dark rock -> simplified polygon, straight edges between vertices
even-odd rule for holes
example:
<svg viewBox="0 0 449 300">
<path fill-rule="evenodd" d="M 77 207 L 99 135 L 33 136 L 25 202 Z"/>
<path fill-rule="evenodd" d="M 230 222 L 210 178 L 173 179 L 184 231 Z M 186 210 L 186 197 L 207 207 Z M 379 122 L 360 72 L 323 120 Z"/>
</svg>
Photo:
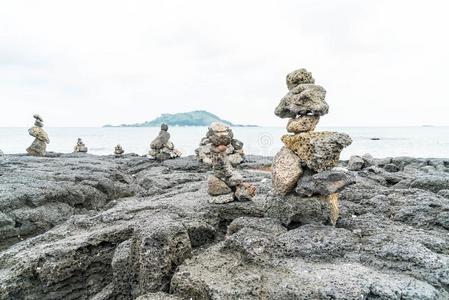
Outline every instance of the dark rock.
<svg viewBox="0 0 449 300">
<path fill-rule="evenodd" d="M 359 156 L 358 156 L 355 155 L 351 156 L 348 162 L 348 169 L 352 171 L 359 171 L 359 170 L 363 169 L 364 164 L 364 160 L 363 158 Z"/>
<path fill-rule="evenodd" d="M 342 189 L 350 184 L 354 183 L 354 179 L 347 171 L 341 170 L 336 170 L 332 170 L 326 171 L 314 174 L 313 172 L 305 172 L 300 178 L 297 183 L 295 191 L 299 196 L 308 197 L 314 195 L 329 195 L 341 191 Z"/>
<path fill-rule="evenodd" d="M 400 170 L 399 167 L 394 164 L 388 163 L 390 164 L 386 164 L 384 167 L 384 169 L 388 172 L 398 172 Z"/>
</svg>

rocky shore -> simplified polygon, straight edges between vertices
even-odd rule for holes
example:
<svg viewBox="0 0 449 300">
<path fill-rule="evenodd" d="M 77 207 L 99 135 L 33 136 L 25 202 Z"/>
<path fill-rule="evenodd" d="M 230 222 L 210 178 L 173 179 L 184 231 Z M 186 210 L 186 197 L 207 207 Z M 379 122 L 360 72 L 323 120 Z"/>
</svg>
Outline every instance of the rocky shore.
<svg viewBox="0 0 449 300">
<path fill-rule="evenodd" d="M 254 186 L 257 192 L 252 201 L 236 201 L 224 204 L 210 204 L 207 179 L 213 173 L 209 167 L 198 162 L 193 156 L 173 159 L 161 162 L 131 154 L 103 156 L 49 153 L 44 157 L 5 155 L 0 158 L 0 299 L 282 299 L 449 299 L 449 159 L 422 159 L 405 157 L 376 159 L 368 155 L 338 162 L 338 166 L 349 170 L 354 182 L 339 194 L 340 215 L 334 227 L 317 221 L 329 212 L 315 200 L 298 205 L 294 197 L 282 197 L 271 193 L 271 157 L 245 155 L 245 161 L 236 168 L 245 181 Z"/>
</svg>

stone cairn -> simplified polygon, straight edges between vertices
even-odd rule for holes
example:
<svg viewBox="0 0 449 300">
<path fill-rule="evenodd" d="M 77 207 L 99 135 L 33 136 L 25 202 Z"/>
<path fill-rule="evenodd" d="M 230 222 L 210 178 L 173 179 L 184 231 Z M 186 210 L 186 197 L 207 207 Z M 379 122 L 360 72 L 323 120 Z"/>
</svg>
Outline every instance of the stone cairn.
<svg viewBox="0 0 449 300">
<path fill-rule="evenodd" d="M 115 156 L 118 157 L 123 155 L 125 151 L 124 150 L 120 144 L 119 144 L 115 146 L 114 151 Z"/>
<path fill-rule="evenodd" d="M 236 166 L 243 162 L 244 160 L 243 142 L 240 141 L 234 138 L 232 130 L 227 126 L 221 123 L 214 122 L 209 126 L 219 126 L 213 124 L 220 124 L 221 127 L 225 127 L 227 132 L 231 135 L 231 141 L 226 147 L 225 151 L 232 166 Z M 211 144 L 209 133 L 214 132 L 209 129 L 205 137 L 202 138 L 199 147 L 195 151 L 197 159 L 201 162 L 207 165 L 212 165 L 211 150 L 212 142 Z"/>
<path fill-rule="evenodd" d="M 46 154 L 46 145 L 50 143 L 50 142 L 49 138 L 47 134 L 43 129 L 43 120 L 41 116 L 37 114 L 34 114 L 33 116 L 35 120 L 34 126 L 29 129 L 28 133 L 36 139 L 33 142 L 26 150 L 29 155 L 36 156 L 45 156 Z"/>
<path fill-rule="evenodd" d="M 87 153 L 88 151 L 88 149 L 84 143 L 81 138 L 79 138 L 77 139 L 77 143 L 74 147 L 74 152 L 77 153 Z"/>
<path fill-rule="evenodd" d="M 151 142 L 150 146 L 151 150 L 149 151 L 149 155 L 155 159 L 159 161 L 164 161 L 164 160 L 176 158 L 181 156 L 181 152 L 174 148 L 174 144 L 170 140 L 170 135 L 168 132 L 168 124 L 161 124 L 161 129 L 158 136 Z"/>
<path fill-rule="evenodd" d="M 241 174 L 234 170 L 230 162 L 227 150 L 233 139 L 233 134 L 229 127 L 217 122 L 213 122 L 209 127 L 207 137 L 210 142 L 209 150 L 211 162 L 213 169 L 213 174 L 208 179 L 208 192 L 210 196 L 209 202 L 218 204 L 227 203 L 237 200 L 241 201 L 250 200 L 255 196 L 256 188 L 250 184 L 243 182 L 243 178 Z"/>
<path fill-rule="evenodd" d="M 320 117 L 328 113 L 329 107 L 325 99 L 326 92 L 323 87 L 316 85 L 311 73 L 304 69 L 299 69 L 287 75 L 286 81 L 289 92 L 284 96 L 275 110 L 275 114 L 281 118 L 290 118 L 287 124 L 287 131 L 293 134 L 287 134 L 282 137 L 282 141 L 285 145 L 274 157 L 272 168 L 272 181 L 274 192 L 280 196 L 293 195 L 298 198 L 297 201 L 308 201 L 307 197 L 319 197 L 329 211 L 327 221 L 335 225 L 339 215 L 338 200 L 338 192 L 353 181 L 347 171 L 335 167 L 339 159 L 341 151 L 353 142 L 348 134 L 326 131 L 314 131 Z"/>
</svg>

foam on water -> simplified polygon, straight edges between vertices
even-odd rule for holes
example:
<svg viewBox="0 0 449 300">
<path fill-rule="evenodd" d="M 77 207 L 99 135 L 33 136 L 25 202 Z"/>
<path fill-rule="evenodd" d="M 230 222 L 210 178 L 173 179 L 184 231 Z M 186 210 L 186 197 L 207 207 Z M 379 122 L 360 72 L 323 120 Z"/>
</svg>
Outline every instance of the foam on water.
<svg viewBox="0 0 449 300">
<path fill-rule="evenodd" d="M 346 159 L 351 155 L 369 153 L 376 157 L 399 156 L 428 157 L 449 157 L 449 127 L 354 127 L 328 128 L 321 127 L 316 130 L 330 130 L 347 133 L 352 137 L 354 143 L 343 151 L 341 158 Z M 48 151 L 63 152 L 72 152 L 77 139 L 80 136 L 92 154 L 112 154 L 115 146 L 121 143 L 126 153 L 133 152 L 139 154 L 146 154 L 149 149 L 149 144 L 157 135 L 159 131 L 158 127 L 144 128 L 57 128 L 45 127 L 51 141 L 47 148 Z M 246 154 L 268 155 L 272 156 L 282 147 L 281 136 L 286 133 L 285 128 L 277 127 L 233 127 L 235 137 L 245 143 L 244 148 Z M 207 127 L 170 127 L 171 139 L 179 150 L 185 155 L 193 154 L 201 138 L 205 136 Z M 28 135 L 27 128 L 4 128 L 0 129 L 0 148 L 5 154 L 23 153 L 34 139 Z M 372 140 L 372 138 L 379 138 L 379 140 Z"/>
</svg>

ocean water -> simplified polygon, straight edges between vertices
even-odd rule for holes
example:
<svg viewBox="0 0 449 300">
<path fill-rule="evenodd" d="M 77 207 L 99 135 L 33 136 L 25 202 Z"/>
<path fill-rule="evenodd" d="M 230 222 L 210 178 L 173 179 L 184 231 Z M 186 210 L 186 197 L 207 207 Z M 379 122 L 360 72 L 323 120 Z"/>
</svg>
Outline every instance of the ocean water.
<svg viewBox="0 0 449 300">
<path fill-rule="evenodd" d="M 403 156 L 445 158 L 449 158 L 449 127 L 347 127 L 335 128 L 321 127 L 316 130 L 330 130 L 348 133 L 352 137 L 353 143 L 343 151 L 341 158 L 346 159 L 355 154 L 360 155 L 370 152 L 374 157 Z M 112 154 L 116 144 L 120 143 L 127 153 L 132 152 L 142 155 L 148 152 L 150 143 L 158 134 L 160 128 L 88 128 L 84 127 L 74 128 L 50 128 L 45 128 L 52 142 L 47 146 L 47 151 L 64 152 L 72 152 L 77 139 L 81 137 L 89 149 L 89 153 L 101 155 Z M 285 128 L 277 127 L 233 127 L 234 136 L 245 143 L 244 148 L 246 154 L 268 155 L 272 156 L 282 147 L 281 136 L 286 133 Z M 0 148 L 5 154 L 23 153 L 34 139 L 28 135 L 27 128 L 14 128 L 0 127 Z M 207 127 L 170 127 L 171 140 L 184 155 L 191 155 L 201 139 L 207 132 Z M 379 140 L 372 140 L 372 138 L 379 138 Z"/>
</svg>

